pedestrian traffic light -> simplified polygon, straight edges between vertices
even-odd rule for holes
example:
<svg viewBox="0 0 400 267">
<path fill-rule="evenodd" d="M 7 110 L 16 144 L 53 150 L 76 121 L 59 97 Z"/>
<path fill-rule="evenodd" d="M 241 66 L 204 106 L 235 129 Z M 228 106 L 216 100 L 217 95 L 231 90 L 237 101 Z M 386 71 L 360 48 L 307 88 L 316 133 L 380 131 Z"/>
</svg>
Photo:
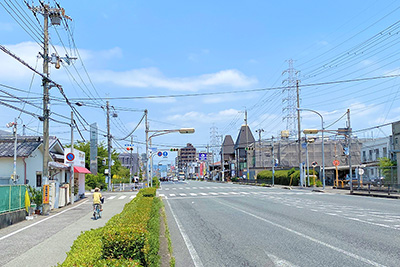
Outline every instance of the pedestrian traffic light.
<svg viewBox="0 0 400 267">
<path fill-rule="evenodd" d="M 171 152 L 174 151 L 179 151 L 179 148 L 171 148 L 170 150 Z"/>
</svg>

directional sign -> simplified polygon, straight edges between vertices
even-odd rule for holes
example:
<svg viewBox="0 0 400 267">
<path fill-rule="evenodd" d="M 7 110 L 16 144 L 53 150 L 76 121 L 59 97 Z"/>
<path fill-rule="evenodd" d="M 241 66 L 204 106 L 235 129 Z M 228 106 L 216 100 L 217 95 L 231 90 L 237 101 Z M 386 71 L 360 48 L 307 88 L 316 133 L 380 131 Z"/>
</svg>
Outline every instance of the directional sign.
<svg viewBox="0 0 400 267">
<path fill-rule="evenodd" d="M 157 154 L 160 158 L 163 154 L 160 150 Z"/>
<path fill-rule="evenodd" d="M 157 150 L 157 148 L 155 147 L 153 147 L 149 149 L 153 152 L 156 152 Z"/>
<path fill-rule="evenodd" d="M 168 152 L 165 151 L 162 153 L 164 157 L 167 157 L 168 156 Z"/>
<path fill-rule="evenodd" d="M 363 175 L 364 173 L 364 169 L 360 168 L 358 170 L 359 175 Z"/>
<path fill-rule="evenodd" d="M 302 147 L 304 150 L 307 146 L 307 143 L 302 143 Z"/>
<path fill-rule="evenodd" d="M 133 147 L 135 145 L 133 144 L 125 144 L 125 147 Z"/>
<path fill-rule="evenodd" d="M 73 161 L 75 159 L 75 155 L 73 153 L 69 153 L 66 155 L 66 159 L 69 161 Z"/>
<path fill-rule="evenodd" d="M 207 159 L 207 153 L 199 153 L 199 160 L 204 161 L 208 160 Z"/>
<path fill-rule="evenodd" d="M 334 160 L 333 163 L 334 166 L 339 166 L 340 162 L 339 160 Z"/>
</svg>

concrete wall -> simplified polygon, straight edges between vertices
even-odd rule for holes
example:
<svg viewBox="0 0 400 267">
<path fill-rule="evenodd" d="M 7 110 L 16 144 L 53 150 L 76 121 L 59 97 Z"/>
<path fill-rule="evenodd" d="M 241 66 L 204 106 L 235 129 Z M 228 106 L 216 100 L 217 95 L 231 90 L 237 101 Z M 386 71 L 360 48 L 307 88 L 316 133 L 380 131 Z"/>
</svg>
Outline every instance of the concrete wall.
<svg viewBox="0 0 400 267">
<path fill-rule="evenodd" d="M 22 221 L 25 220 L 26 214 L 26 213 L 25 209 L 21 209 L 23 210 L 14 211 L 0 214 L 0 229 L 8 226 Z"/>
</svg>

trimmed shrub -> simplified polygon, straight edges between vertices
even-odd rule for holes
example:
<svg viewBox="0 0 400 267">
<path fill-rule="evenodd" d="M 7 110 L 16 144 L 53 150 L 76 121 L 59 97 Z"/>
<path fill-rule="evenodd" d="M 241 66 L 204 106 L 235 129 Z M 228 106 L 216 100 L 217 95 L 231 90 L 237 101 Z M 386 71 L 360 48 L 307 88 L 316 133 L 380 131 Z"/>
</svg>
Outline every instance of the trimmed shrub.
<svg viewBox="0 0 400 267">
<path fill-rule="evenodd" d="M 84 232 L 75 240 L 70 252 L 67 253 L 67 258 L 61 266 L 160 266 L 160 259 L 158 255 L 159 243 L 160 216 L 159 211 L 162 206 L 160 199 L 155 197 L 156 193 L 156 188 L 146 188 L 139 191 L 136 197 L 130 202 L 126 204 L 122 212 L 114 216 L 108 221 L 104 227 Z"/>
<path fill-rule="evenodd" d="M 160 186 L 160 182 L 158 177 L 154 176 L 152 179 L 152 186 L 156 188 L 159 188 Z"/>
</svg>

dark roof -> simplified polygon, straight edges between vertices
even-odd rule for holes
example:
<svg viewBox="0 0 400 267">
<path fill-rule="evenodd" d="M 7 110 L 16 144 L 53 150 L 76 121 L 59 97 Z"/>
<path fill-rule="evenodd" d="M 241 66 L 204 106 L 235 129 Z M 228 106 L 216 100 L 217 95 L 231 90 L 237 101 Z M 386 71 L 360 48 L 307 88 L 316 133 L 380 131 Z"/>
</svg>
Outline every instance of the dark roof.
<svg viewBox="0 0 400 267">
<path fill-rule="evenodd" d="M 242 125 L 237 138 L 234 148 L 235 150 L 238 149 L 243 149 L 249 146 L 253 143 L 255 142 L 254 136 L 253 135 L 248 125 Z"/>
<path fill-rule="evenodd" d="M 226 135 L 224 139 L 223 146 L 223 153 L 226 154 L 234 154 L 234 143 L 232 138 L 231 135 Z"/>
<path fill-rule="evenodd" d="M 17 140 L 17 157 L 25 157 L 29 156 L 33 152 L 42 144 L 42 140 L 39 136 L 34 138 L 30 137 L 31 138 L 22 138 Z M 13 157 L 14 155 L 14 138 L 7 138 L 1 137 L 0 140 L 0 157 Z"/>
</svg>

